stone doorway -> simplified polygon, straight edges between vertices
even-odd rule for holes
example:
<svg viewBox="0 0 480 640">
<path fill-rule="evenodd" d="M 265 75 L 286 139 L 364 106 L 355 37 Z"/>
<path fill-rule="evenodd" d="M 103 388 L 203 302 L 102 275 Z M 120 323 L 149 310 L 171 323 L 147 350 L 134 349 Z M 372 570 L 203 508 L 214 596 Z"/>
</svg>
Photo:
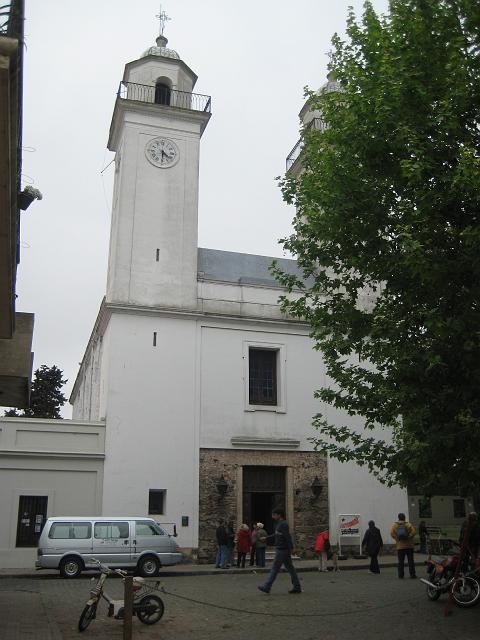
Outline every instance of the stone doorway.
<svg viewBox="0 0 480 640">
<path fill-rule="evenodd" d="M 286 477 L 286 467 L 257 466 L 243 466 L 243 520 L 250 526 L 256 522 L 262 522 L 270 535 L 274 530 L 274 524 L 271 514 L 273 508 L 278 507 L 285 509 Z M 273 545 L 273 539 L 268 543 Z"/>
</svg>

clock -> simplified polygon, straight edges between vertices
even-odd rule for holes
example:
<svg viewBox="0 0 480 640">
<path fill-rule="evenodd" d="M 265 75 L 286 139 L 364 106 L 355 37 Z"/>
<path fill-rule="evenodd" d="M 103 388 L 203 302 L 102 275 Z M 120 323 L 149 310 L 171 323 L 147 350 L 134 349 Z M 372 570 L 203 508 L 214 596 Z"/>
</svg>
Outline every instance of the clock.
<svg viewBox="0 0 480 640">
<path fill-rule="evenodd" d="M 179 158 L 179 150 L 175 142 L 167 138 L 157 137 L 148 142 L 145 149 L 145 153 L 148 160 L 155 166 L 163 168 L 169 168 L 175 165 Z"/>
</svg>

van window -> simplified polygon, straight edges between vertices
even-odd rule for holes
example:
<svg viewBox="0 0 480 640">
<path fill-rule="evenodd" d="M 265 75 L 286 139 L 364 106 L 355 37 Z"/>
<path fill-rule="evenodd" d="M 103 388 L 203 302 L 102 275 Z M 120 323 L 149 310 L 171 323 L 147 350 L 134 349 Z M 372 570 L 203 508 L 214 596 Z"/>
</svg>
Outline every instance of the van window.
<svg viewBox="0 0 480 640">
<path fill-rule="evenodd" d="M 119 522 L 113 521 L 111 522 L 99 522 L 95 523 L 94 528 L 94 537 L 97 539 L 108 539 L 129 538 L 129 526 L 128 522 Z"/>
<path fill-rule="evenodd" d="M 48 537 L 51 539 L 87 539 L 91 537 L 91 524 L 87 522 L 56 522 L 51 525 Z"/>
<path fill-rule="evenodd" d="M 136 536 L 155 536 L 164 535 L 164 531 L 152 523 L 146 522 L 136 521 Z"/>
</svg>

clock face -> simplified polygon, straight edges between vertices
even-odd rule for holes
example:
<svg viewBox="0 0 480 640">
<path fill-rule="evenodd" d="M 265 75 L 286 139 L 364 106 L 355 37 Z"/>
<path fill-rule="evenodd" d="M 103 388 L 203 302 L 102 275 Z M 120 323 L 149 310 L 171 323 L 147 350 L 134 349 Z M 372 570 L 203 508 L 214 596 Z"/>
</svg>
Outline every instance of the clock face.
<svg viewBox="0 0 480 640">
<path fill-rule="evenodd" d="M 145 150 L 146 156 L 149 161 L 156 166 L 163 168 L 168 168 L 174 166 L 177 162 L 179 158 L 179 150 L 176 144 L 171 140 L 164 138 L 155 138 L 148 143 Z"/>
</svg>

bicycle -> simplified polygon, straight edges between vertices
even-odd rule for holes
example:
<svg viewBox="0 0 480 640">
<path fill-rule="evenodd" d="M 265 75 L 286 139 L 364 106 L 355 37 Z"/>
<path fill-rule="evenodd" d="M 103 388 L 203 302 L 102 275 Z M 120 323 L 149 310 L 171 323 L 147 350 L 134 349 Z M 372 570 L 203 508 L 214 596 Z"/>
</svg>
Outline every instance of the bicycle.
<svg viewBox="0 0 480 640">
<path fill-rule="evenodd" d="M 100 573 L 95 586 L 90 592 L 90 597 L 85 606 L 79 619 L 78 626 L 79 631 L 84 631 L 95 618 L 99 601 L 103 598 L 108 604 L 108 617 L 113 617 L 120 620 L 124 618 L 124 601 L 112 599 L 104 589 L 105 582 L 109 575 L 116 573 L 121 576 L 123 581 L 128 572 L 118 569 L 111 569 L 92 557 L 91 561 L 99 565 Z M 156 581 L 153 586 L 145 582 L 144 578 L 134 577 L 133 582 L 134 599 L 133 604 L 133 612 L 143 624 L 152 625 L 158 622 L 164 614 L 164 603 L 159 596 L 152 594 L 153 590 L 158 590 L 161 581 Z"/>
</svg>

